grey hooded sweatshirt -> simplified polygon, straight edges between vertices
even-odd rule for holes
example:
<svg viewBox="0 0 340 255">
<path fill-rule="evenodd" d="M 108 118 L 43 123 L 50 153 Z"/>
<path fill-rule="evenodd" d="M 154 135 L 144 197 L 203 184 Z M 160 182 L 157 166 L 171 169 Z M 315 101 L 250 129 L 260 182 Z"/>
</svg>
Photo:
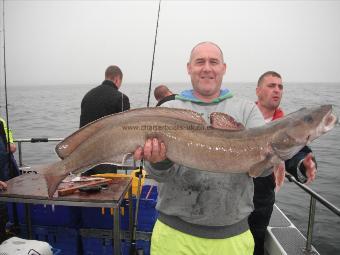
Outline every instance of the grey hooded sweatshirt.
<svg viewBox="0 0 340 255">
<path fill-rule="evenodd" d="M 159 220 L 171 227 L 185 233 L 204 238 L 226 238 L 238 235 L 249 229 L 247 219 L 249 215 L 253 210 L 253 196 L 254 190 L 252 178 L 246 173 L 237 174 L 227 173 L 217 173 L 197 170 L 176 164 L 167 160 L 153 164 L 146 162 L 146 170 L 152 178 L 159 182 L 158 189 L 159 194 L 156 208 L 159 212 Z M 202 117 L 210 124 L 209 117 L 212 112 L 221 112 L 226 113 L 248 128 L 264 125 L 265 123 L 262 115 L 255 104 L 252 102 L 233 97 L 231 93 L 227 90 L 221 90 L 221 96 L 210 103 L 203 103 L 192 95 L 192 90 L 182 92 L 175 100 L 169 101 L 162 105 L 166 107 L 190 109 L 202 114 Z"/>
</svg>

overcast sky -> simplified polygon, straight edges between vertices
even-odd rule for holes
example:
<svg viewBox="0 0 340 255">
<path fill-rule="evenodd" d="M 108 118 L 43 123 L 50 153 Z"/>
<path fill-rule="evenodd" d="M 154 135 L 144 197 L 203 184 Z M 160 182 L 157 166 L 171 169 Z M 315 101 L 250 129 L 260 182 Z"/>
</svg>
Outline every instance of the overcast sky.
<svg viewBox="0 0 340 255">
<path fill-rule="evenodd" d="M 200 41 L 213 41 L 222 47 L 228 68 L 224 81 L 229 82 L 255 82 L 260 74 L 268 70 L 275 70 L 281 73 L 285 82 L 340 82 L 340 1 L 188 1 L 162 0 L 161 5 L 153 78 L 154 82 L 189 82 L 186 66 L 191 48 Z M 5 35 L 7 78 L 7 86 L 41 84 L 39 85 L 72 84 L 99 84 L 104 78 L 104 70 L 108 65 L 115 64 L 120 66 L 124 74 L 124 82 L 149 83 L 158 7 L 158 1 L 97 1 L 61 1 L 5 0 Z M 3 46 L 3 31 L 1 18 L 1 46 Z"/>
</svg>

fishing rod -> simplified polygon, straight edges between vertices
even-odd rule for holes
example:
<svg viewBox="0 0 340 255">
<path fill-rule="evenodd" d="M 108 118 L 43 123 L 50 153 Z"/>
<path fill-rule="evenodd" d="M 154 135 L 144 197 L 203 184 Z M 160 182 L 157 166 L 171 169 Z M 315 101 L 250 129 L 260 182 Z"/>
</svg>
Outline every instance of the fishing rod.
<svg viewBox="0 0 340 255">
<path fill-rule="evenodd" d="M 130 255 L 135 255 L 139 254 L 139 252 L 136 247 L 136 236 L 138 220 L 138 211 L 141 193 L 141 180 L 143 176 L 143 165 L 144 161 L 142 160 L 141 160 L 138 173 L 136 173 L 136 176 L 138 176 L 138 182 L 136 198 L 136 202 L 135 217 L 133 221 L 132 233 L 130 233 L 131 240 L 130 241 Z M 147 107 L 149 107 L 150 103 L 150 99 L 152 80 L 153 71 L 155 54 L 156 46 L 158 31 L 159 20 L 160 14 L 161 0 L 159 0 L 157 19 L 155 36 L 154 41 L 154 43 L 152 61 L 150 79 L 149 85 L 148 96 Z"/>
<path fill-rule="evenodd" d="M 158 30 L 159 18 L 160 14 L 161 0 L 159 0 L 158 13 L 156 28 L 155 36 L 154 41 L 153 53 L 151 69 L 150 80 L 149 85 L 148 96 L 147 107 L 149 107 L 150 101 L 151 88 L 152 82 L 153 71 L 154 63 L 155 54 L 157 38 Z"/>
<path fill-rule="evenodd" d="M 139 170 L 140 171 L 136 172 L 135 176 L 138 177 L 137 193 L 136 196 L 136 205 L 134 218 L 133 223 L 131 236 L 130 251 L 130 255 L 137 255 L 140 253 L 139 252 L 136 246 L 137 239 L 136 234 L 137 234 L 138 216 L 139 207 L 141 192 L 141 182 L 143 175 L 143 173 L 144 163 L 143 158 L 140 163 Z"/>
<path fill-rule="evenodd" d="M 7 147 L 8 155 L 8 163 L 9 177 L 12 178 L 16 176 L 14 172 L 14 166 L 12 160 L 13 155 L 12 154 L 10 148 L 10 130 L 9 115 L 8 106 L 7 87 L 6 56 L 6 48 L 5 27 L 5 0 L 3 0 L 2 3 L 2 21 L 3 43 L 3 62 L 4 82 L 5 102 L 6 120 L 7 124 L 6 131 L 4 127 L 5 137 L 4 146 Z M 16 203 L 12 203 L 13 218 L 14 224 L 14 229 L 16 232 L 16 229 L 19 224 L 18 214 L 17 210 Z M 7 136 L 6 134 L 7 131 Z M 2 170 L 1 168 L 0 171 Z"/>
<path fill-rule="evenodd" d="M 6 130 L 4 130 L 7 135 L 5 135 L 6 139 L 5 142 L 6 140 L 5 146 L 7 147 L 8 153 L 8 162 L 10 174 L 11 177 L 14 177 L 14 172 L 13 174 L 11 170 L 12 168 L 12 164 L 10 148 L 10 127 L 8 109 L 7 83 L 6 66 L 6 47 L 5 28 L 5 0 L 3 0 L 2 3 L 2 17 L 3 45 L 3 63 L 4 79 L 4 83 L 5 101 L 6 121 L 7 125 Z"/>
</svg>

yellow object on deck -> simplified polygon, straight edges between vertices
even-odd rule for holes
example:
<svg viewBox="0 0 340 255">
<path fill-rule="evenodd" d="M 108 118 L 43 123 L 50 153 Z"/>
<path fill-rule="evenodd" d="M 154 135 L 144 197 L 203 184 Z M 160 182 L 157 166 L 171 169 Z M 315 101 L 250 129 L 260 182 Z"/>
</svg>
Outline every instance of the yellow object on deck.
<svg viewBox="0 0 340 255">
<path fill-rule="evenodd" d="M 97 177 L 101 177 L 105 178 L 112 179 L 120 177 L 132 177 L 132 194 L 136 196 L 137 195 L 138 185 L 138 177 L 136 177 L 136 173 L 140 171 L 139 169 L 138 169 L 131 171 L 130 175 L 117 173 L 110 173 L 91 175 Z M 142 170 L 141 186 L 143 186 L 146 173 L 145 170 Z M 105 215 L 105 208 L 101 208 L 101 211 L 102 215 Z M 121 215 L 124 215 L 125 211 L 124 212 L 124 207 L 121 207 Z M 110 214 L 113 215 L 114 209 L 112 208 L 110 208 Z M 128 194 L 126 194 L 125 198 L 128 198 Z M 142 190 L 142 187 L 139 189 Z"/>
<path fill-rule="evenodd" d="M 119 177 L 131 177 L 133 178 L 132 183 L 132 193 L 133 195 L 137 195 L 138 181 L 138 177 L 136 177 L 136 173 L 140 172 L 139 171 L 139 169 L 135 169 L 137 170 L 133 170 L 129 175 L 125 174 L 116 173 L 112 173 L 98 174 L 92 176 L 107 178 L 112 179 Z M 143 186 L 145 178 L 146 172 L 145 170 L 142 170 L 141 186 Z"/>
</svg>

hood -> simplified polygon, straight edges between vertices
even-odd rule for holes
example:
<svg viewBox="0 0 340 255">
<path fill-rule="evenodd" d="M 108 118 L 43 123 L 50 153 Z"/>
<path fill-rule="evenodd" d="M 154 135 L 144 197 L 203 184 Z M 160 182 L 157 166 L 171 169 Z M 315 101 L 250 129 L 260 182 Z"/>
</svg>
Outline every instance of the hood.
<svg viewBox="0 0 340 255">
<path fill-rule="evenodd" d="M 220 92 L 220 96 L 214 99 L 210 102 L 208 103 L 204 102 L 193 95 L 193 89 L 189 90 L 186 90 L 182 92 L 178 95 L 176 95 L 176 99 L 184 101 L 189 101 L 194 102 L 200 104 L 211 104 L 220 102 L 228 98 L 230 98 L 233 96 L 231 92 L 227 89 L 222 89 Z"/>
</svg>

